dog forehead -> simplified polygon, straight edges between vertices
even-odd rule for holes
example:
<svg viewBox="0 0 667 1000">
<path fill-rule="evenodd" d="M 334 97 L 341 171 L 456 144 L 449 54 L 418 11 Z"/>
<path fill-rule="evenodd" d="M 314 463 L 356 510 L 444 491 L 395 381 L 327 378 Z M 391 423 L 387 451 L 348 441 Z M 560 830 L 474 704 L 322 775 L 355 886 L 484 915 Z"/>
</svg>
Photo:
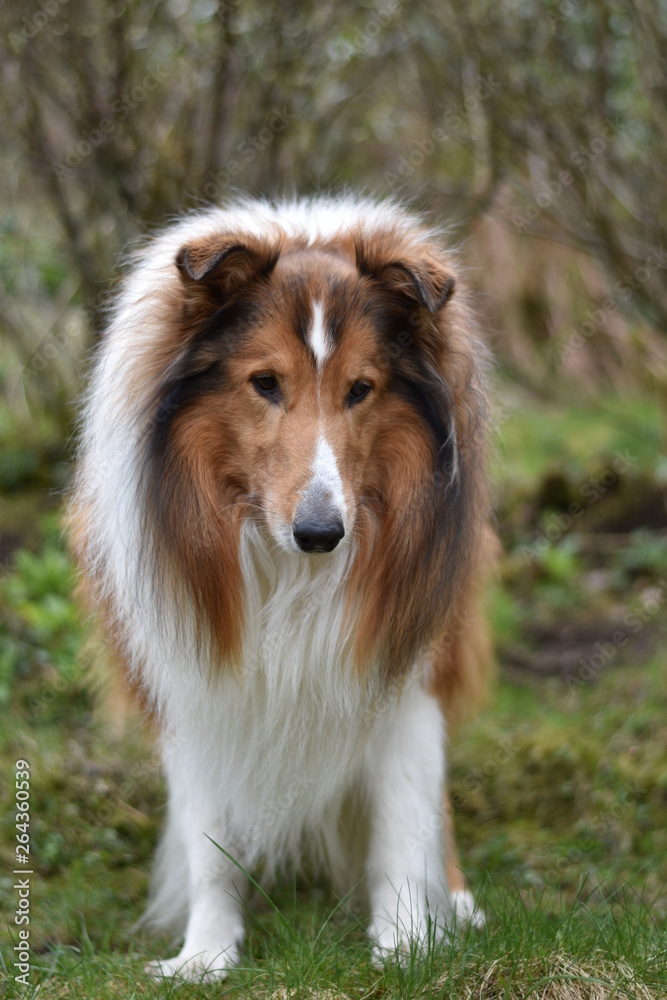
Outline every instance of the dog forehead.
<svg viewBox="0 0 667 1000">
<path fill-rule="evenodd" d="M 296 246 L 287 249 L 280 257 L 275 267 L 273 276 L 276 288 L 284 298 L 286 309 L 296 301 L 307 303 L 312 317 L 314 302 L 320 303 L 327 318 L 339 312 L 343 307 L 349 307 L 351 300 L 356 298 L 362 279 L 353 261 L 344 253 L 332 247 L 303 247 Z"/>
<path fill-rule="evenodd" d="M 287 254 L 279 262 L 272 277 L 273 288 L 269 292 L 271 300 L 269 326 L 274 328 L 276 336 L 285 342 L 289 339 L 291 349 L 299 352 L 299 347 L 304 348 L 317 371 L 336 367 L 334 360 L 343 360 L 342 354 L 357 354 L 357 347 L 366 352 L 370 345 L 365 319 L 366 305 L 362 279 L 354 265 L 340 255 L 309 248 Z"/>
</svg>

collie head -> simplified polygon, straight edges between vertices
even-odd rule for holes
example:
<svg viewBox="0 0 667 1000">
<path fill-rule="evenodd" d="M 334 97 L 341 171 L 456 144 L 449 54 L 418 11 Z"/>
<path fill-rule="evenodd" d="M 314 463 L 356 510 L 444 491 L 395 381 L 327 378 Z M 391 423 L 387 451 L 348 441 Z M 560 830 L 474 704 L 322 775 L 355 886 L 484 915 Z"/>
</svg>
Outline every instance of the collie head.
<svg viewBox="0 0 667 1000">
<path fill-rule="evenodd" d="M 166 593 L 187 593 L 216 662 L 233 661 L 242 647 L 245 621 L 242 539 L 249 526 L 263 538 L 272 559 L 311 560 L 313 572 L 326 574 L 335 561 L 345 559 L 346 617 L 358 664 L 377 663 L 384 679 L 396 678 L 441 631 L 476 567 L 487 507 L 485 480 L 485 359 L 453 260 L 438 235 L 396 205 L 351 199 L 322 198 L 291 203 L 248 202 L 191 216 L 154 239 L 137 257 L 117 300 L 93 376 L 83 420 L 82 458 L 74 517 L 80 557 L 116 621 L 122 623 L 122 587 L 140 601 L 130 570 L 119 571 L 118 536 L 123 535 L 126 558 Z"/>
</svg>

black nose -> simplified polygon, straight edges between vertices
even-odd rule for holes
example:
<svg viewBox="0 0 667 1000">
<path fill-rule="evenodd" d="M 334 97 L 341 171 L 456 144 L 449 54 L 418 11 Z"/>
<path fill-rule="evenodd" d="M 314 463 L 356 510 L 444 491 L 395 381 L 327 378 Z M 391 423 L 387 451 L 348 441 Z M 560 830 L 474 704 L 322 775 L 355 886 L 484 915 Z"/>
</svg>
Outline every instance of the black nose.
<svg viewBox="0 0 667 1000">
<path fill-rule="evenodd" d="M 325 522 L 306 520 L 295 522 L 293 526 L 293 534 L 298 547 L 305 552 L 330 552 L 336 547 L 345 534 L 343 525 L 339 518 Z"/>
</svg>

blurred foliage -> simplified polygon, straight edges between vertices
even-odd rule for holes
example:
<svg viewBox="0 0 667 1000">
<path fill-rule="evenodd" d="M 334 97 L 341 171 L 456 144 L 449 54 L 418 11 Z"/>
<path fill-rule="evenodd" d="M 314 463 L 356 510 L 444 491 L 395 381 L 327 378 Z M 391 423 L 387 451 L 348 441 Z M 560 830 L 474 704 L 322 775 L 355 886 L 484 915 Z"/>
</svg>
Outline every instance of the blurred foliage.
<svg viewBox="0 0 667 1000">
<path fill-rule="evenodd" d="M 13 555 L 11 565 L 0 581 L 0 705 L 9 701 L 14 680 L 38 675 L 48 683 L 58 682 L 60 692 L 77 680 L 79 672 L 79 653 L 82 641 L 80 617 L 73 600 L 73 570 L 62 546 L 57 523 L 51 517 L 41 520 L 45 538 L 38 553 L 19 548 Z"/>
<path fill-rule="evenodd" d="M 38 393 L 41 404 L 64 413 L 85 369 L 91 322 L 97 322 L 120 251 L 174 213 L 226 197 L 236 186 L 255 193 L 309 192 L 349 185 L 412 198 L 469 240 L 474 282 L 490 298 L 489 317 L 498 334 L 496 352 L 519 373 L 541 383 L 556 372 L 590 385 L 604 379 L 624 385 L 667 381 L 667 262 L 661 242 L 665 226 L 665 182 L 667 5 L 646 0 L 562 0 L 545 4 L 530 0 L 475 0 L 470 4 L 378 0 L 376 4 L 292 2 L 271 6 L 253 0 L 81 1 L 74 6 L 48 0 L 39 7 L 4 7 L 1 15 L 3 163 L 11 197 L 1 216 L 2 346 L 22 368 L 23 378 L 4 382 L 19 406 Z"/>
</svg>

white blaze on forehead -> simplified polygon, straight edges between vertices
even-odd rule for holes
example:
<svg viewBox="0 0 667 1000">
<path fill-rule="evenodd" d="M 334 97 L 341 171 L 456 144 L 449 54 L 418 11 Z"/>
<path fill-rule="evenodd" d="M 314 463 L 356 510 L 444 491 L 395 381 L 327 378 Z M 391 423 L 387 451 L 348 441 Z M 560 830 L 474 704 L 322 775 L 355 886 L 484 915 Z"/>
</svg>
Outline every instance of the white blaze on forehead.
<svg viewBox="0 0 667 1000">
<path fill-rule="evenodd" d="M 312 466 L 312 477 L 308 487 L 308 491 L 327 492 L 343 517 L 345 513 L 345 502 L 343 484 L 339 471 L 335 455 L 331 445 L 321 433 L 318 439 Z"/>
<path fill-rule="evenodd" d="M 313 304 L 313 317 L 311 327 L 309 334 L 309 342 L 317 363 L 318 367 L 322 366 L 329 352 L 329 348 L 324 321 L 324 310 L 321 302 L 315 301 Z"/>
</svg>

